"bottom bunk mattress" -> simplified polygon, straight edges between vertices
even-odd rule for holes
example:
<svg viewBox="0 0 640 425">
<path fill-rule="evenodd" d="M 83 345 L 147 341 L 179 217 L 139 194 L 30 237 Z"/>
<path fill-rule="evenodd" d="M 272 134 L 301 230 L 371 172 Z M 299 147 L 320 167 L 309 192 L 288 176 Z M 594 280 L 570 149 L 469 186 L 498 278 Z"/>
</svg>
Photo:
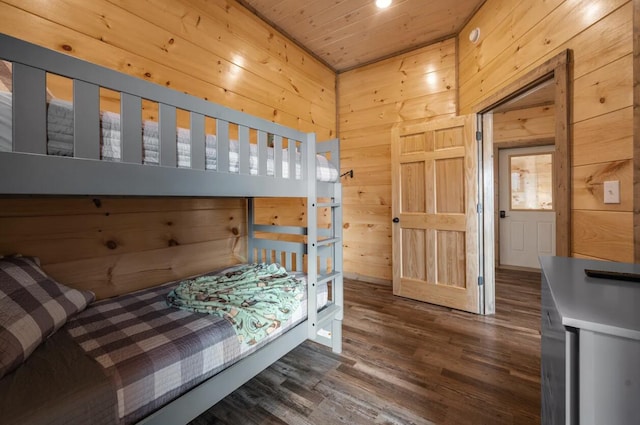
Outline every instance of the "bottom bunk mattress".
<svg viewBox="0 0 640 425">
<path fill-rule="evenodd" d="M 302 273 L 289 273 L 299 281 L 298 303 L 286 303 L 286 320 L 267 314 L 272 322 L 264 329 L 249 323 L 251 314 L 244 316 L 237 311 L 244 309 L 254 309 L 260 302 L 275 303 L 273 294 L 263 297 L 264 283 L 257 282 L 258 290 L 247 292 L 246 286 L 242 288 L 243 293 L 231 293 L 226 282 L 235 278 L 250 266 L 242 265 L 187 281 L 170 283 L 94 303 L 67 323 L 62 329 L 89 358 L 95 361 L 115 390 L 115 423 L 133 424 L 270 341 L 306 319 L 306 278 Z M 190 286 L 184 286 L 199 279 L 217 279 L 222 276 L 223 289 L 215 293 L 215 303 L 209 303 Z M 68 400 L 56 400 L 49 395 L 49 419 L 55 418 L 58 410 L 66 413 Z M 320 285 L 317 291 L 317 304 L 319 309 L 328 303 L 327 285 Z M 205 314 L 188 310 L 204 311 L 214 305 L 225 311 L 224 318 L 216 314 Z M 39 402 L 31 397 L 22 401 L 23 409 L 29 409 Z M 108 399 L 104 389 L 110 387 L 102 382 L 98 395 L 103 399 Z M 177 302 L 169 296 L 181 295 L 184 302 Z M 82 384 L 82 391 L 89 391 L 89 386 Z M 233 298 L 244 300 L 237 306 Z M 74 367 L 67 362 L 59 367 Z M 170 303 L 181 305 L 178 309 Z M 32 380 L 29 385 L 39 385 Z M 103 401 L 99 408 L 105 410 Z M 0 384 L 0 396 L 3 390 Z"/>
</svg>

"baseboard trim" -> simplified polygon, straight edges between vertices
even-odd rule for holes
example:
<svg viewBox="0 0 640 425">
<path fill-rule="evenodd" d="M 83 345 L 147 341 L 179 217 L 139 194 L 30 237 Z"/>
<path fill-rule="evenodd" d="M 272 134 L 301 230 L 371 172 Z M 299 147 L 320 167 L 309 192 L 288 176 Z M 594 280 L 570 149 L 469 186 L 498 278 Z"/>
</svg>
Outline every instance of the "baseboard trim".
<svg viewBox="0 0 640 425">
<path fill-rule="evenodd" d="M 343 276 L 348 279 L 359 281 L 376 284 L 387 285 L 389 286 L 393 284 L 391 280 L 377 278 L 369 276 L 359 275 L 361 274 L 355 273 L 343 272 Z"/>
<path fill-rule="evenodd" d="M 504 265 L 500 265 L 496 268 L 500 269 L 530 272 L 541 272 L 541 268 L 534 268 L 518 266 Z"/>
</svg>

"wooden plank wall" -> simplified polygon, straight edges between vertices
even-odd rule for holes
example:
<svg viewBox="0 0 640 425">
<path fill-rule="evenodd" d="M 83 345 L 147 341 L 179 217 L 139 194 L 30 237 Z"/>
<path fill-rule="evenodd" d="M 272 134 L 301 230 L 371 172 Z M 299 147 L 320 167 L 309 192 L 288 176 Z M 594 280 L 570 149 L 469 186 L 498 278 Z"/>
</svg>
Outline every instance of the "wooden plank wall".
<svg viewBox="0 0 640 425">
<path fill-rule="evenodd" d="M 234 1 L 218 0 L 142 0 L 136 1 L 114 0 L 56 0 L 44 2 L 33 0 L 0 0 L 0 23 L 3 33 L 159 84 L 305 131 L 316 131 L 320 140 L 335 137 L 335 74 Z"/>
<path fill-rule="evenodd" d="M 555 109 L 554 105 L 544 105 L 507 111 L 505 112 L 497 112 L 493 114 L 493 144 L 501 147 L 507 145 L 522 145 L 533 144 L 540 141 L 551 140 L 555 139 Z"/>
<path fill-rule="evenodd" d="M 336 74 L 232 0 L 53 0 L 44 2 L 36 0 L 0 0 L 0 32 L 119 71 L 304 131 L 316 131 L 319 140 L 336 137 Z M 91 198 L 62 199 L 58 198 L 15 199 L 0 199 L 0 255 L 16 252 L 41 255 L 46 270 L 65 283 L 96 289 L 103 296 L 196 273 L 236 262 L 245 254 L 246 219 L 243 200 L 201 199 L 101 199 L 101 207 L 97 207 Z M 281 210 L 282 216 L 299 217 L 303 210 Z M 263 201 L 264 217 L 270 217 L 274 205 Z M 300 208 L 298 203 L 288 202 L 287 208 Z"/>
<path fill-rule="evenodd" d="M 16 253 L 39 256 L 46 271 L 61 282 L 70 286 L 93 290 L 100 298 L 144 287 L 151 283 L 164 282 L 240 262 L 245 255 L 246 220 L 245 199 L 221 199 L 101 198 L 79 197 L 70 199 L 48 198 L 14 199 L 6 198 L 0 199 L 0 253 L 7 254 Z"/>
<path fill-rule="evenodd" d="M 456 70 L 456 39 L 449 39 L 426 47 L 338 75 L 339 136 L 341 140 L 341 163 L 343 171 L 354 169 L 354 179 L 343 178 L 344 221 L 344 266 L 346 273 L 350 277 L 376 281 L 390 282 L 392 278 L 391 218 L 391 129 L 394 124 L 402 122 L 415 123 L 442 117 L 455 115 L 457 93 Z"/>
<path fill-rule="evenodd" d="M 633 261 L 633 113 L 633 4 L 628 0 L 548 1 L 506 0 L 487 0 L 460 34 L 458 71 L 459 75 L 460 113 L 473 112 L 475 105 L 565 49 L 573 50 L 572 84 L 573 88 L 571 132 L 572 136 L 572 255 L 620 261 Z M 606 180 L 620 180 L 621 204 L 603 204 L 602 182 Z M 468 41 L 467 35 L 475 27 L 481 28 L 481 40 L 475 46 Z"/>
</svg>

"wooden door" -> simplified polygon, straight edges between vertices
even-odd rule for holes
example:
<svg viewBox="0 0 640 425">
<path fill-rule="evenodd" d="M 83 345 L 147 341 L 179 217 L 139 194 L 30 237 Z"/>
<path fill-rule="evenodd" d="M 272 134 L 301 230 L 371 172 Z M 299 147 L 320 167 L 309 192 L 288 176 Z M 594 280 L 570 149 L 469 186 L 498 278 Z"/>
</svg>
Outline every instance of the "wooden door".
<svg viewBox="0 0 640 425">
<path fill-rule="evenodd" d="M 476 313 L 480 311 L 478 283 L 478 221 L 477 208 L 478 190 L 477 153 L 473 115 L 451 118 L 420 124 L 395 126 L 392 135 L 393 247 L 393 293 L 397 295 Z"/>
</svg>

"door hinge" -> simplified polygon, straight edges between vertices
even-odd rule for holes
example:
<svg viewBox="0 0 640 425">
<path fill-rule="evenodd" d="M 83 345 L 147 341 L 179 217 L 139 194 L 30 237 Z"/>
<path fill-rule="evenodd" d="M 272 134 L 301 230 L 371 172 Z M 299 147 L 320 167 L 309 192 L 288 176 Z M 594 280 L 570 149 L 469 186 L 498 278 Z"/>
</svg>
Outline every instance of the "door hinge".
<svg viewBox="0 0 640 425">
<path fill-rule="evenodd" d="M 477 213 L 479 214 L 483 213 L 483 204 L 479 203 L 477 205 Z"/>
<path fill-rule="evenodd" d="M 484 280 L 483 276 L 478 276 L 478 286 L 483 286 L 484 284 Z"/>
<path fill-rule="evenodd" d="M 482 139 L 482 132 L 480 131 L 476 131 L 476 141 L 481 141 Z"/>
</svg>

